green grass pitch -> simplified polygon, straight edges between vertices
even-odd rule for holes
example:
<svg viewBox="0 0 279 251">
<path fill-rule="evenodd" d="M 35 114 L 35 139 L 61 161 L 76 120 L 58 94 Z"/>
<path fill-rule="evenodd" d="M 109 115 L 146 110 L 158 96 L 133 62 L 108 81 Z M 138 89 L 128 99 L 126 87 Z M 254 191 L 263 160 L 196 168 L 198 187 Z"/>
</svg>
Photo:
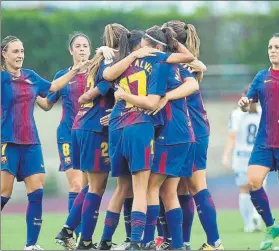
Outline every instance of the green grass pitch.
<svg viewBox="0 0 279 251">
<path fill-rule="evenodd" d="M 241 217 L 238 211 L 234 210 L 218 210 L 218 221 L 220 236 L 226 250 L 258 250 L 260 242 L 262 239 L 264 234 L 263 232 L 257 233 L 242 233 L 242 224 Z M 26 236 L 25 215 L 20 215 L 4 214 L 1 218 L 1 250 L 23 250 L 25 243 Z M 66 214 L 52 214 L 48 213 L 43 215 L 43 223 L 38 243 L 40 246 L 46 250 L 63 250 L 59 246 L 55 244 L 54 239 L 56 235 L 64 224 L 66 218 Z M 195 213 L 195 217 L 192 231 L 191 244 L 193 250 L 197 250 L 206 240 L 197 215 Z M 125 233 L 123 219 L 122 217 L 118 228 L 115 234 L 113 242 L 118 243 L 122 242 L 125 238 Z M 95 232 L 93 242 L 99 242 L 102 232 L 105 213 L 101 213 L 98 220 L 98 224 Z M 279 219 L 279 210 L 273 210 L 274 216 L 275 218 Z M 274 244 L 279 245 L 279 238 Z"/>
</svg>

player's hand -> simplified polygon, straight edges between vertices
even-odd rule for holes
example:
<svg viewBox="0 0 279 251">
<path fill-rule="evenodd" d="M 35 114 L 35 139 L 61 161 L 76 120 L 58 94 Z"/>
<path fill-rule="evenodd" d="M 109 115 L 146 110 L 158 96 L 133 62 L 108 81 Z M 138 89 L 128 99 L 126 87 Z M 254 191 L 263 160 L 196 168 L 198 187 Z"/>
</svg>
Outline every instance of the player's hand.
<svg viewBox="0 0 279 251">
<path fill-rule="evenodd" d="M 80 105 L 89 103 L 91 101 L 86 93 L 85 93 L 79 97 L 78 102 Z"/>
<path fill-rule="evenodd" d="M 123 99 L 124 95 L 125 95 L 125 91 L 119 86 L 116 86 L 117 90 L 114 92 L 115 102 L 117 102 Z"/>
<path fill-rule="evenodd" d="M 159 102 L 158 106 L 153 112 L 152 110 L 153 115 L 155 115 L 161 110 L 165 107 L 169 100 L 168 99 L 166 95 L 165 97 L 161 98 Z M 150 114 L 152 113 L 147 113 Z"/>
<path fill-rule="evenodd" d="M 224 155 L 222 159 L 222 165 L 223 165 L 228 169 L 230 169 L 230 160 L 228 155 Z"/>
<path fill-rule="evenodd" d="M 140 48 L 139 50 L 133 52 L 137 58 L 143 58 L 149 56 L 156 56 L 155 53 L 158 52 L 159 52 L 159 50 L 154 48 L 149 47 L 145 46 L 147 47 Z"/>
<path fill-rule="evenodd" d="M 118 50 L 111 48 L 107 46 L 103 46 L 101 47 L 96 49 L 96 54 L 103 54 L 104 58 L 107 60 L 111 60 L 115 58 L 115 52 L 118 52 Z"/>
<path fill-rule="evenodd" d="M 238 102 L 238 106 L 241 108 L 247 108 L 252 101 L 252 99 L 248 99 L 248 97 L 242 97 Z"/>
<path fill-rule="evenodd" d="M 77 65 L 72 67 L 72 70 L 79 72 L 81 72 L 86 71 L 91 63 L 91 62 L 90 60 L 86 60 L 84 61 L 80 61 Z"/>
<path fill-rule="evenodd" d="M 111 114 L 112 109 L 109 109 L 105 111 L 110 113 L 109 114 L 101 118 L 100 121 L 101 125 L 106 126 L 110 125 L 109 124 L 109 122 Z"/>
</svg>

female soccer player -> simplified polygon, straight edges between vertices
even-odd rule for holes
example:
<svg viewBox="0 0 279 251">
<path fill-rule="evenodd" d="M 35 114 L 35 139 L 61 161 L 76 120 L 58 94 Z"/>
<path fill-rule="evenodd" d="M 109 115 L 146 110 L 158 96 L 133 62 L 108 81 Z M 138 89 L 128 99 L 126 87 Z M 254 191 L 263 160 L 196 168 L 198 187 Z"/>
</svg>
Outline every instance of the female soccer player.
<svg viewBox="0 0 279 251">
<path fill-rule="evenodd" d="M 100 54 L 96 54 L 92 61 L 88 75 L 85 97 L 90 93 L 92 95 L 88 102 L 82 105 L 74 121 L 72 131 L 73 157 L 73 165 L 74 169 L 79 169 L 86 173 L 88 178 L 89 188 L 85 187 L 75 200 L 73 207 L 67 219 L 66 224 L 56 238 L 57 243 L 71 249 L 75 249 L 75 244 L 72 239 L 73 231 L 81 220 L 81 239 L 77 248 L 84 249 L 96 248 L 92 242 L 92 237 L 97 222 L 98 212 L 103 194 L 105 190 L 108 176 L 110 169 L 110 160 L 108 154 L 108 141 L 107 128 L 100 125 L 100 119 L 106 114 L 106 110 L 112 108 L 114 103 L 113 90 L 110 83 L 104 80 L 103 75 L 103 71 L 109 66 L 112 61 L 108 61 Z M 120 45 L 120 37 L 130 32 L 122 25 L 116 24 L 110 24 L 105 27 L 103 38 L 103 45 L 118 49 Z M 145 52 L 144 56 L 149 54 Z M 81 103 L 83 98 L 79 99 Z"/>
<path fill-rule="evenodd" d="M 62 118 L 57 129 L 57 140 L 60 163 L 59 171 L 65 172 L 68 180 L 69 189 L 68 202 L 68 209 L 69 213 L 75 199 L 81 190 L 87 183 L 87 179 L 86 175 L 82 183 L 82 171 L 73 169 L 72 156 L 71 131 L 74 119 L 80 108 L 78 103 L 78 99 L 84 92 L 87 81 L 86 72 L 81 72 L 74 77 L 74 78 L 70 80 L 67 86 L 57 92 L 50 92 L 46 98 L 37 97 L 37 103 L 43 110 L 47 111 L 51 110 L 54 104 L 58 101 L 61 96 L 62 100 Z M 68 47 L 73 59 L 73 67 L 83 60 L 89 60 L 91 43 L 87 35 L 80 33 L 71 34 L 69 40 Z M 72 67 L 71 67 L 58 71 L 55 75 L 54 79 L 56 79 L 70 71 Z"/>
<path fill-rule="evenodd" d="M 244 222 L 244 232 L 253 232 L 261 230 L 261 217 L 256 210 L 251 201 L 249 192 L 249 188 L 247 180 L 247 172 L 249 159 L 253 148 L 259 124 L 261 116 L 261 109 L 258 104 L 254 103 L 250 105 L 250 109 L 248 113 L 243 113 L 239 107 L 231 112 L 229 123 L 229 130 L 222 160 L 223 165 L 227 168 L 232 168 L 236 176 L 236 184 L 239 188 L 239 210 Z M 243 95 L 247 95 L 248 89 L 246 88 Z M 230 163 L 230 156 L 232 153 L 232 160 Z"/>
<path fill-rule="evenodd" d="M 159 51 L 154 57 L 149 57 L 139 60 L 134 60 L 135 51 L 121 61 L 106 69 L 103 74 L 106 79 L 112 81 L 119 76 L 117 83 L 128 93 L 134 94 L 120 98 L 125 99 L 116 103 L 111 114 L 109 126 L 110 154 L 112 166 L 112 176 L 118 177 L 117 188 L 110 202 L 107 213 L 100 249 L 109 249 L 111 245 L 111 240 L 118 223 L 121 209 L 128 190 L 133 187 L 134 198 L 131 216 L 131 244 L 128 249 L 139 249 L 142 235 L 145 226 L 146 216 L 146 195 L 149 176 L 150 172 L 151 154 L 153 150 L 154 126 L 158 122 L 152 120 L 154 119 L 137 107 L 142 107 L 150 110 L 156 107 L 160 99 L 164 92 L 163 86 L 158 85 L 156 81 L 150 81 L 151 73 L 159 74 L 160 65 L 155 64 L 160 61 L 172 63 L 185 62 L 192 62 L 194 58 L 188 50 L 176 41 L 172 36 L 169 28 L 162 30 L 157 26 L 152 33 L 146 32 L 145 37 L 149 39 L 144 45 L 148 47 L 164 50 L 168 47 L 172 47 L 176 45 L 179 51 L 185 53 L 171 54 L 166 54 Z M 140 96 L 144 96 L 144 103 L 141 98 L 135 107 L 130 101 L 130 97 L 134 101 Z M 129 39 L 127 39 L 127 49 Z M 132 183 L 131 178 L 130 174 L 132 174 Z"/>
<path fill-rule="evenodd" d="M 255 77 L 249 89 L 247 96 L 240 99 L 238 103 L 242 111 L 246 112 L 249 110 L 251 102 L 258 102 L 259 99 L 262 110 L 262 114 L 260 123 L 254 146 L 248 165 L 248 183 L 252 202 L 261 216 L 267 228 L 264 240 L 260 243 L 260 250 L 268 250 L 272 245 L 274 240 L 279 234 L 279 226 L 276 224 L 271 212 L 267 195 L 262 186 L 267 174 L 271 171 L 278 171 L 279 167 L 279 33 L 275 33 L 269 41 L 268 50 L 269 59 L 271 63 L 271 68 L 260 71 Z"/>
<path fill-rule="evenodd" d="M 183 241 L 186 249 L 190 249 L 190 236 L 192 224 L 194 216 L 194 212 L 193 197 L 199 212 L 199 218 L 207 236 L 207 242 L 202 245 L 201 249 L 206 250 L 223 249 L 219 236 L 217 225 L 216 212 L 215 205 L 207 188 L 206 177 L 206 167 L 207 151 L 209 140 L 209 124 L 206 111 L 204 107 L 200 89 L 197 92 L 187 97 L 187 104 L 196 140 L 195 155 L 195 159 L 193 167 L 193 176 L 190 178 L 185 178 L 181 179 L 178 188 L 179 201 L 183 212 Z M 164 24 L 163 27 L 172 27 L 177 34 L 177 40 L 182 43 L 192 52 L 195 57 L 199 57 L 200 40 L 194 26 L 180 21 L 173 20 Z M 189 64 L 185 66 L 189 66 L 193 68 L 195 72 L 197 80 L 200 82 L 202 78 L 202 71 L 207 69 L 198 68 L 194 65 Z M 160 248 L 163 249 L 168 248 L 168 243 L 162 243 Z M 172 91 L 178 95 L 181 92 L 177 89 Z M 166 96 L 165 102 L 168 101 Z M 168 225 L 164 224 L 163 227 Z"/>
<path fill-rule="evenodd" d="M 34 71 L 22 68 L 24 57 L 24 48 L 22 43 L 17 37 L 11 36 L 7 36 L 2 40 L 1 47 L 1 86 L 2 90 L 1 95 L 2 102 L 1 111 L 2 117 L 1 150 L 1 211 L 12 195 L 14 179 L 16 177 L 18 181 L 24 181 L 25 183 L 29 202 L 26 216 L 27 230 L 27 242 L 24 250 L 41 250 L 37 243 L 42 221 L 42 207 L 44 176 L 45 171 L 44 166 L 42 152 L 37 130 L 34 119 L 34 106 L 37 95 L 46 96 L 48 91 L 55 92 L 61 89 L 80 71 L 87 67 L 88 61 L 81 62 L 70 70 L 68 73 L 55 80 L 51 83 L 38 75 Z"/>
</svg>

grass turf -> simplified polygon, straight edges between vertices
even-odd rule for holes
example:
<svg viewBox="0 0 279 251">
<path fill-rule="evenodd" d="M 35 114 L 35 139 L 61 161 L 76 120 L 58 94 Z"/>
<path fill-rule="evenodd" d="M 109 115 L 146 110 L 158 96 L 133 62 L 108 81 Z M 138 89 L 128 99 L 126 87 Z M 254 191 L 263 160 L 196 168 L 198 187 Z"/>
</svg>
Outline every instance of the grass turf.
<svg viewBox="0 0 279 251">
<path fill-rule="evenodd" d="M 258 250 L 259 246 L 264 234 L 263 232 L 257 233 L 243 233 L 242 230 L 243 227 L 241 217 L 237 210 L 218 210 L 218 221 L 220 236 L 226 250 Z M 2 214 L 1 221 L 1 250 L 23 250 L 25 244 L 26 236 L 25 215 Z M 38 244 L 46 250 L 63 250 L 61 247 L 55 244 L 54 239 L 56 235 L 60 230 L 64 223 L 67 215 L 65 214 L 54 214 L 46 213 L 43 217 L 43 222 Z M 197 215 L 195 215 L 194 223 L 192 228 L 191 245 L 193 250 L 197 250 L 206 240 L 205 235 L 199 221 Z M 101 213 L 98 220 L 98 224 L 96 228 L 93 241 L 97 243 L 100 239 L 102 233 L 105 214 Z M 118 243 L 122 242 L 125 238 L 125 231 L 122 217 L 118 228 L 115 234 L 113 242 Z M 279 210 L 273 210 L 274 217 L 279 219 Z M 279 245 L 279 240 L 276 240 L 274 244 Z"/>
</svg>

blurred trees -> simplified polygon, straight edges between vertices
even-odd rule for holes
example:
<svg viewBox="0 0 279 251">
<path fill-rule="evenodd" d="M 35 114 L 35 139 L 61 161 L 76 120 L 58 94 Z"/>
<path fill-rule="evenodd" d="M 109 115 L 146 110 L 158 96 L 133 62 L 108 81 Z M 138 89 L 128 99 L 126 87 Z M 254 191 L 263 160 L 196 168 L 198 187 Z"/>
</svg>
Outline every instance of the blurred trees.
<svg viewBox="0 0 279 251">
<path fill-rule="evenodd" d="M 80 31 L 88 34 L 92 41 L 92 53 L 94 53 L 95 48 L 101 45 L 101 37 L 105 25 L 116 22 L 122 24 L 129 29 L 133 29 L 137 28 L 146 29 L 154 25 L 160 25 L 169 20 L 175 19 L 184 21 L 195 25 L 201 40 L 201 59 L 207 64 L 249 64 L 257 70 L 257 65 L 268 65 L 267 48 L 268 41 L 273 33 L 279 32 L 279 8 L 274 7 L 271 13 L 267 15 L 257 14 L 235 14 L 223 16 L 215 16 L 210 14 L 210 9 L 205 6 L 197 9 L 195 13 L 191 15 L 183 15 L 174 8 L 170 8 L 167 13 L 148 13 L 141 9 L 136 9 L 129 12 L 124 12 L 108 10 L 96 10 L 92 9 L 85 11 L 72 11 L 44 9 L 32 10 L 2 10 L 2 38 L 10 34 L 18 37 L 23 41 L 26 53 L 24 67 L 33 69 L 47 79 L 52 79 L 56 71 L 71 65 L 71 57 L 67 50 L 68 35 L 74 31 Z"/>
</svg>

